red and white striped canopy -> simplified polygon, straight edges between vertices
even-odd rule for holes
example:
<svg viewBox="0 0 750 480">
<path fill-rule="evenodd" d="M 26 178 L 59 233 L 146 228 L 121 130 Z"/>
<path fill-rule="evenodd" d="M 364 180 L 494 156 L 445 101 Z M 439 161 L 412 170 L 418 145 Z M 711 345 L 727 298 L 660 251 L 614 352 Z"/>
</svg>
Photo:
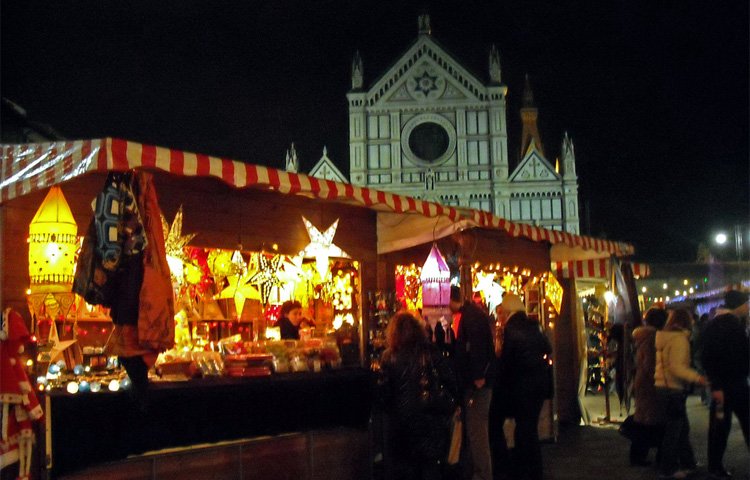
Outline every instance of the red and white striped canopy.
<svg viewBox="0 0 750 480">
<path fill-rule="evenodd" d="M 609 278 L 610 258 L 601 258 L 595 259 L 560 262 L 552 262 L 550 270 L 557 276 L 563 278 L 584 278 L 605 279 Z M 650 269 L 649 265 L 642 263 L 631 263 L 633 274 L 636 278 L 641 278 L 648 277 L 650 273 Z"/>
<path fill-rule="evenodd" d="M 513 237 L 524 237 L 536 241 L 542 241 L 622 256 L 633 254 L 634 248 L 630 244 L 575 235 L 512 222 L 487 212 L 469 209 L 461 209 L 368 188 L 326 180 L 233 160 L 143 144 L 114 138 L 31 144 L 3 145 L 0 161 L 0 204 L 17 197 L 60 183 L 89 172 L 124 171 L 135 168 L 151 168 L 183 176 L 204 176 L 215 177 L 236 188 L 252 187 L 267 188 L 287 194 L 303 194 L 322 199 L 355 204 L 381 211 L 420 214 L 429 217 L 446 216 L 453 221 L 468 220 L 476 226 L 504 230 Z"/>
</svg>

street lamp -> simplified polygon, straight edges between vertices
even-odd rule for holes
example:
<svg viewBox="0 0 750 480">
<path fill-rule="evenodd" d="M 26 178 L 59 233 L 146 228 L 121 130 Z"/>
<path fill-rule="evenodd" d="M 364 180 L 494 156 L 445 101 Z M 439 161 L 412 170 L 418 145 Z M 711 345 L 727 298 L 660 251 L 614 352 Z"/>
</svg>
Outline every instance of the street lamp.
<svg viewBox="0 0 750 480">
<path fill-rule="evenodd" d="M 727 240 L 727 236 L 724 232 L 716 234 L 715 239 L 716 244 L 721 245 L 722 245 L 726 244 Z"/>
</svg>

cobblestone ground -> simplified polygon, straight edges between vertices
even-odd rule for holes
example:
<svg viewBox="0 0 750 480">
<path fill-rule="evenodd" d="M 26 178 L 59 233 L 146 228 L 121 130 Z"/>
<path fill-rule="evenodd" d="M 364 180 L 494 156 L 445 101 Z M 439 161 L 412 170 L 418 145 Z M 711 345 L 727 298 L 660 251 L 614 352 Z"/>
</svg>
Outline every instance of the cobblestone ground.
<svg viewBox="0 0 750 480">
<path fill-rule="evenodd" d="M 618 434 L 616 424 L 603 424 L 597 426 L 569 427 L 560 431 L 558 443 L 543 444 L 543 452 L 546 480 L 626 480 L 653 480 L 658 478 L 658 471 L 653 467 L 631 467 L 628 461 L 629 441 Z M 690 479 L 701 480 L 710 478 L 706 472 L 707 454 L 708 408 L 702 405 L 698 396 L 691 396 L 688 400 L 688 413 L 690 420 L 691 438 L 697 461 L 704 466 Z M 740 480 L 750 480 L 750 456 L 744 442 L 740 427 L 734 419 L 725 458 L 725 467 L 734 473 L 734 478 Z M 604 417 L 604 399 L 602 395 L 586 398 L 586 405 L 593 419 Z M 615 396 L 611 398 L 611 418 L 616 421 L 623 419 L 626 412 L 621 412 Z M 653 450 L 649 459 L 653 461 Z"/>
</svg>

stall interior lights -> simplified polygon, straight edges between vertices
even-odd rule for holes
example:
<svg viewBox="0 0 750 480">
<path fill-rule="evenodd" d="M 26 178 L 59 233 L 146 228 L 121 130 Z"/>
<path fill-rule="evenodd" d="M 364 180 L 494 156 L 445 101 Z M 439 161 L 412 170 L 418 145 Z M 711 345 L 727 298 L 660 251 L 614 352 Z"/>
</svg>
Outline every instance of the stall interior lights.
<svg viewBox="0 0 750 480">
<path fill-rule="evenodd" d="M 400 303 L 408 310 L 416 310 L 422 308 L 422 298 L 421 267 L 414 264 L 409 265 L 397 265 L 395 278 L 396 284 L 396 296 Z"/>
</svg>

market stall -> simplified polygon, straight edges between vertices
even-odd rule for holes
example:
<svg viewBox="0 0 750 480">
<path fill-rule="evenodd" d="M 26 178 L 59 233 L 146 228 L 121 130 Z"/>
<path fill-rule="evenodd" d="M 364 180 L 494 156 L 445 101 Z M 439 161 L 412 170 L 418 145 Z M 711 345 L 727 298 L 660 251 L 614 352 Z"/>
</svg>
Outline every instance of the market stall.
<svg viewBox="0 0 750 480">
<path fill-rule="evenodd" d="M 244 163 L 113 139 L 44 144 L 3 146 L 0 183 L 0 270 L 2 277 L 0 303 L 22 313 L 37 340 L 37 352 L 28 352 L 28 369 L 46 408 L 44 436 L 37 444 L 44 450 L 37 457 L 52 476 L 88 465 L 153 450 L 288 432 L 312 432 L 339 427 L 356 428 L 341 438 L 362 438 L 371 401 L 364 361 L 366 330 L 362 314 L 370 309 L 366 292 L 376 290 L 376 210 L 458 218 L 458 212 L 448 207 Z M 116 416 L 130 400 L 131 383 L 104 349 L 113 327 L 107 308 L 81 299 L 69 292 L 76 250 L 92 215 L 92 199 L 98 194 L 111 172 L 126 172 L 133 169 L 151 172 L 164 220 L 163 230 L 174 298 L 174 347 L 163 353 L 151 375 L 151 391 L 157 402 L 163 396 L 170 408 L 148 404 L 147 444 L 103 441 L 94 430 L 80 438 L 74 424 L 84 421 L 101 427 L 101 434 L 128 425 Z M 296 299 L 311 326 L 299 330 L 299 341 L 279 340 L 277 324 L 280 302 Z M 274 407 L 254 410 L 259 423 L 237 420 L 248 413 L 225 398 L 227 388 L 236 396 Z M 200 416 L 212 422 L 213 429 L 194 429 L 195 420 L 184 417 L 192 392 L 202 398 Z M 290 388 L 281 400 L 275 397 L 274 390 Z M 306 415 L 284 413 L 301 409 Z M 96 418 L 112 411 L 112 418 Z"/>
<path fill-rule="evenodd" d="M 580 252 L 561 252 L 550 268 L 571 293 L 567 298 L 571 321 L 568 325 L 570 338 L 574 339 L 569 365 L 571 376 L 578 381 L 569 385 L 570 390 L 562 394 L 576 402 L 566 402 L 571 419 L 579 413 L 585 424 L 597 421 L 609 422 L 611 409 L 609 391 L 618 391 L 622 406 L 627 410 L 629 403 L 629 397 L 627 368 L 629 331 L 639 324 L 643 303 L 635 287 L 635 279 L 647 277 L 650 269 L 647 264 L 629 262 L 614 255 L 608 256 L 585 255 Z M 601 402 L 589 400 L 592 398 L 602 398 Z M 592 412 L 591 405 L 596 405 L 597 412 Z M 595 418 L 601 408 L 602 418 Z"/>
</svg>

